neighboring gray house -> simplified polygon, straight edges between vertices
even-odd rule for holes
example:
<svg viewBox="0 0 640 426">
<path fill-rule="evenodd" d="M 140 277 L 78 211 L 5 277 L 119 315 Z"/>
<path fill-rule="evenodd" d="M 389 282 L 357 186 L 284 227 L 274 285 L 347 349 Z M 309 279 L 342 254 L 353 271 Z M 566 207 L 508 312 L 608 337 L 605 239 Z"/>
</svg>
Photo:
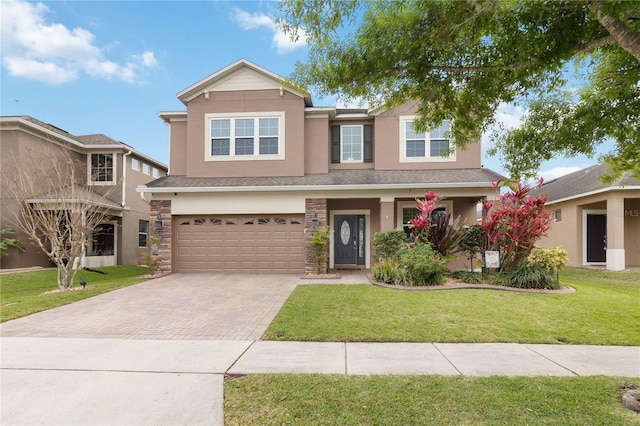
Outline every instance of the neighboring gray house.
<svg viewBox="0 0 640 426">
<path fill-rule="evenodd" d="M 455 142 L 448 137 L 449 121 L 428 133 L 415 133 L 412 126 L 418 104 L 410 103 L 388 110 L 344 109 L 314 106 L 310 93 L 285 83 L 283 78 L 246 60 L 242 59 L 179 92 L 177 96 L 187 110 L 160 112 L 160 118 L 170 126 L 170 156 L 169 175 L 139 188 L 151 201 L 152 216 L 161 215 L 164 226 L 158 231 L 160 238 L 161 269 L 165 271 L 262 271 L 301 272 L 313 269 L 313 262 L 305 247 L 316 225 L 331 225 L 330 268 L 369 268 L 372 261 L 372 237 L 377 232 L 403 227 L 415 213 L 416 198 L 424 196 L 426 191 L 436 191 L 445 197 L 441 208 L 474 224 L 478 201 L 495 196 L 492 183 L 503 176 L 482 167 L 480 141 L 470 144 L 466 150 L 455 150 Z M 454 154 L 446 156 L 450 147 Z"/>
<path fill-rule="evenodd" d="M 601 176 L 608 174 L 608 165 L 598 164 L 561 177 L 544 184 L 541 189 L 541 195 L 548 197 L 547 207 L 554 211 L 555 220 L 549 232 L 549 238 L 540 240 L 540 247 L 560 246 L 568 250 L 570 266 L 586 266 L 601 265 L 610 270 L 622 270 L 629 266 L 640 266 L 640 181 L 631 173 L 624 173 L 616 182 L 607 185 L 601 184 Z"/>
<path fill-rule="evenodd" d="M 109 215 L 106 221 L 97 229 L 89 240 L 87 255 L 84 260 L 85 266 L 103 266 L 141 263 L 141 253 L 147 250 L 150 214 L 149 206 L 136 191 L 136 187 L 166 175 L 167 166 L 137 151 L 130 146 L 101 134 L 77 136 L 29 116 L 2 116 L 0 120 L 0 155 L 3 170 L 11 162 L 24 156 L 28 150 L 44 153 L 46 145 L 51 144 L 67 149 L 72 158 L 81 164 L 78 176 L 85 176 L 92 190 L 98 193 L 105 188 L 114 188 L 109 197 Z M 22 232 L 13 236 L 22 241 L 27 249 L 24 254 L 12 249 L 10 255 L 0 258 L 2 269 L 53 265 L 42 251 L 30 243 Z M 12 223 L 13 206 L 17 203 L 26 201 L 8 198 L 8 194 L 4 187 L 8 182 L 2 182 L 2 198 L 0 208 L 0 228 L 15 227 Z M 28 202 L 36 203 L 45 201 L 51 203 L 44 188 L 42 193 L 32 195 Z M 99 163 L 102 173 L 92 174 Z M 54 162 L 54 158 L 47 158 L 46 162 Z"/>
</svg>

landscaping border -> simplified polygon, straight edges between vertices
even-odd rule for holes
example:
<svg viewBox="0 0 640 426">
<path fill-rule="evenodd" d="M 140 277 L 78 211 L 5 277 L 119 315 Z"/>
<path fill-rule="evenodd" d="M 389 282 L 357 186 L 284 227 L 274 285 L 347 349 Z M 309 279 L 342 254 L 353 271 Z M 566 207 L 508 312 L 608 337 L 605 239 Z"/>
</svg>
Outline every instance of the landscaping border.
<svg viewBox="0 0 640 426">
<path fill-rule="evenodd" d="M 576 292 L 575 288 L 568 286 L 562 286 L 559 290 L 537 289 L 526 289 L 488 284 L 467 284 L 463 283 L 459 284 L 442 285 L 436 286 L 405 286 L 382 283 L 375 281 L 370 273 L 367 273 L 367 277 L 371 284 L 377 286 L 397 290 L 415 291 L 432 290 L 446 290 L 469 289 L 508 291 L 516 292 L 529 293 L 556 294 L 567 294 Z"/>
</svg>

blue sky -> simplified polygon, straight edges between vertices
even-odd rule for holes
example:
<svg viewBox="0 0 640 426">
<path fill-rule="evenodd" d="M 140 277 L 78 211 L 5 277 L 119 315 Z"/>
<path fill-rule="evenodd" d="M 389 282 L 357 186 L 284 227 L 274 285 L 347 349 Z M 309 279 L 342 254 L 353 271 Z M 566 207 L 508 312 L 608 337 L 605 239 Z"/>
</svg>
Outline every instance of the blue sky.
<svg viewBox="0 0 640 426">
<path fill-rule="evenodd" d="M 175 98 L 176 93 L 243 57 L 277 74 L 287 76 L 293 71 L 296 60 L 306 60 L 308 53 L 304 40 L 294 44 L 278 30 L 274 20 L 278 15 L 278 3 L 271 1 L 137 1 L 76 1 L 30 2 L 0 0 L 1 38 L 0 115 L 30 115 L 76 135 L 103 133 L 165 163 L 168 159 L 168 129 L 157 116 L 158 111 L 184 110 L 185 106 Z M 544 164 L 541 171 L 547 179 L 596 163 L 596 159 L 580 158 L 558 159 Z M 516 126 L 524 110 L 505 105 L 498 112 L 498 119 L 508 126 Z M 331 96 L 321 97 L 315 92 L 313 96 L 315 106 L 335 106 L 337 101 Z M 504 174 L 497 158 L 484 157 L 484 166 Z M 483 149 L 488 144 L 483 138 Z"/>
</svg>

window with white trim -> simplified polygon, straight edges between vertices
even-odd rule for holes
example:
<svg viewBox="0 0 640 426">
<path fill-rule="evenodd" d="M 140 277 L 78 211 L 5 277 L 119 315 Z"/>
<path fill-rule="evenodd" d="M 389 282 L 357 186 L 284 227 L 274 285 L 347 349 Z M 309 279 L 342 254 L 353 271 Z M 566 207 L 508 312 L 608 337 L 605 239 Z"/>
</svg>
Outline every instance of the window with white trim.
<svg viewBox="0 0 640 426">
<path fill-rule="evenodd" d="M 363 125 L 345 125 L 340 127 L 341 133 L 341 163 L 349 163 L 351 162 L 356 163 L 363 162 Z"/>
<path fill-rule="evenodd" d="M 400 162 L 407 162 L 448 161 L 455 161 L 455 152 L 451 152 L 453 146 L 450 136 L 450 120 L 445 120 L 436 127 L 427 132 L 416 132 L 413 125 L 415 117 L 400 117 Z"/>
<path fill-rule="evenodd" d="M 149 221 L 143 220 L 139 220 L 138 244 L 139 247 L 147 247 L 148 245 L 149 223 Z"/>
<path fill-rule="evenodd" d="M 142 170 L 144 174 L 149 175 L 150 175 L 150 165 L 146 163 L 142 163 Z"/>
<path fill-rule="evenodd" d="M 114 159 L 115 155 L 112 153 L 93 153 L 89 155 L 89 181 L 93 184 L 115 184 L 115 164 Z"/>
<path fill-rule="evenodd" d="M 284 112 L 269 112 L 265 113 L 240 113 L 230 116 L 226 114 L 206 114 L 207 135 L 205 159 L 210 161 L 269 159 L 284 159 Z"/>
<path fill-rule="evenodd" d="M 397 203 L 397 229 L 403 229 L 408 236 L 412 236 L 412 225 L 408 222 L 417 216 L 419 212 L 416 206 L 418 202 L 414 201 L 401 201 Z M 431 214 L 433 220 L 438 215 L 452 214 L 453 204 L 452 200 L 441 200 Z"/>
<path fill-rule="evenodd" d="M 152 176 L 155 178 L 159 178 L 160 176 L 160 170 L 154 167 L 152 169 Z"/>
<path fill-rule="evenodd" d="M 132 157 L 131 160 L 131 166 L 133 170 L 140 171 L 140 160 L 137 159 Z"/>
</svg>

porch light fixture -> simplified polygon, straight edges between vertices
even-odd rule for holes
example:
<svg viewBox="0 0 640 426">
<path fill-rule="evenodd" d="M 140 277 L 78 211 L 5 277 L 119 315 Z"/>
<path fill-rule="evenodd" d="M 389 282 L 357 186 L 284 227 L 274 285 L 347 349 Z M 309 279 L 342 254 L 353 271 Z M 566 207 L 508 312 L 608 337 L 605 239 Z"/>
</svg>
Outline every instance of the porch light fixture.
<svg viewBox="0 0 640 426">
<path fill-rule="evenodd" d="M 318 228 L 320 220 L 319 219 L 317 215 L 317 212 L 314 212 L 314 216 L 312 219 L 312 228 L 314 229 Z"/>
<path fill-rule="evenodd" d="M 160 213 L 158 213 L 155 222 L 155 229 L 158 230 L 162 230 L 163 228 L 163 221 Z"/>
</svg>

